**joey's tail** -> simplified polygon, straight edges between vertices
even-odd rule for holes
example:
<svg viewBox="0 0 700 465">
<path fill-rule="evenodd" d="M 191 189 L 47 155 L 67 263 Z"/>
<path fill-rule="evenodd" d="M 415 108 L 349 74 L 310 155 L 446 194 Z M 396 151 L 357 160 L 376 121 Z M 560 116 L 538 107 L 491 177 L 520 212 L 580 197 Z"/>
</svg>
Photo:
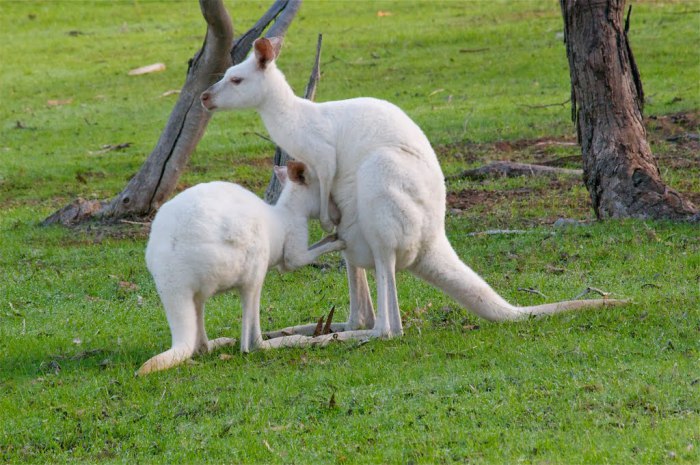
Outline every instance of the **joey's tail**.
<svg viewBox="0 0 700 465">
<path fill-rule="evenodd" d="M 503 321 L 524 319 L 532 315 L 551 314 L 579 309 L 621 304 L 626 301 L 605 299 L 566 301 L 527 307 L 518 307 L 510 304 L 497 293 L 476 273 L 459 259 L 446 237 L 443 236 L 434 242 L 418 261 L 409 270 L 417 276 L 442 290 L 459 302 L 462 306 L 483 318 L 492 321 Z"/>
</svg>

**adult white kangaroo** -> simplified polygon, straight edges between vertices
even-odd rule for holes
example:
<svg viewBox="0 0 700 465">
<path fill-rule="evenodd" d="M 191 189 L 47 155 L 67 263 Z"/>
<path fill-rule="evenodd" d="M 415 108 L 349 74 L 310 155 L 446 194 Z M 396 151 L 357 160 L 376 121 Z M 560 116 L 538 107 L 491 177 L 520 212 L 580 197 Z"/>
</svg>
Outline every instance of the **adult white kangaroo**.
<svg viewBox="0 0 700 465">
<path fill-rule="evenodd" d="M 294 338 L 263 342 L 260 326 L 259 308 L 261 291 L 267 270 L 275 265 L 284 272 L 311 263 L 323 253 L 340 250 L 344 247 L 343 241 L 330 237 L 308 248 L 308 218 L 318 218 L 320 203 L 319 183 L 315 176 L 303 163 L 291 161 L 286 168 L 276 167 L 276 173 L 284 187 L 276 206 L 269 206 L 254 194 L 238 185 L 225 182 L 215 182 L 200 184 L 184 191 L 163 205 L 154 219 L 146 251 L 146 262 L 164 306 L 172 337 L 172 348 L 149 359 L 138 371 L 139 375 L 171 367 L 191 357 L 196 352 L 207 352 L 222 346 L 235 344 L 235 339 L 223 338 L 208 340 L 204 323 L 204 305 L 206 300 L 216 293 L 235 288 L 239 290 L 243 308 L 240 348 L 243 353 L 255 349 L 294 345 Z"/>
<path fill-rule="evenodd" d="M 261 38 L 254 43 L 254 52 L 243 62 L 228 69 L 224 77 L 201 95 L 202 104 L 211 111 L 241 108 L 257 109 L 273 140 L 293 157 L 312 166 L 321 178 L 321 219 L 328 215 L 323 209 L 331 193 L 341 213 L 341 221 L 337 228 L 338 236 L 344 240 L 350 292 L 350 314 L 347 322 L 333 327 L 345 331 L 366 328 L 370 330 L 338 334 L 341 338 L 398 336 L 402 334 L 402 325 L 397 296 L 395 272 L 405 269 L 446 292 L 467 309 L 488 320 L 515 320 L 530 316 L 605 305 L 620 302 L 611 300 L 592 300 L 570 301 L 527 307 L 517 307 L 504 300 L 478 275 L 459 259 L 445 235 L 444 220 L 446 195 L 443 175 L 435 153 L 423 132 L 402 110 L 388 102 L 371 98 L 363 98 L 317 103 L 296 97 L 275 62 L 281 45 L 281 40 Z M 375 319 L 364 268 L 374 268 L 376 272 L 377 294 L 377 314 Z M 286 329 L 275 334 L 306 333 L 313 331 L 313 324 Z"/>
</svg>

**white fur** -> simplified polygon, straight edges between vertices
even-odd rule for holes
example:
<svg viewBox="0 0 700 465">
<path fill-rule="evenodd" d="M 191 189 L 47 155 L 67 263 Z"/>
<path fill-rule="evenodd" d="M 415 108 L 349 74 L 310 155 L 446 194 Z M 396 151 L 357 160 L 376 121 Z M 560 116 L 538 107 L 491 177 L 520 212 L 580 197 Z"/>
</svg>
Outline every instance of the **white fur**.
<svg viewBox="0 0 700 465">
<path fill-rule="evenodd" d="M 209 109 L 253 108 L 258 111 L 273 140 L 293 157 L 312 166 L 321 178 L 322 206 L 326 192 L 332 195 L 340 210 L 342 218 L 337 230 L 348 246 L 344 252 L 347 264 L 351 303 L 349 319 L 344 329 L 372 328 L 372 332 L 357 332 L 362 336 L 392 337 L 403 334 L 397 297 L 395 271 L 405 269 L 445 291 L 468 309 L 489 320 L 510 320 L 523 318 L 533 314 L 551 313 L 615 302 L 602 300 L 574 301 L 531 307 L 516 307 L 505 301 L 480 277 L 459 259 L 446 238 L 444 226 L 445 196 L 444 178 L 436 156 L 424 133 L 403 111 L 389 102 L 368 98 L 316 103 L 296 97 L 273 60 L 266 59 L 257 49 L 245 62 L 228 69 L 223 79 L 202 94 L 202 103 Z M 364 268 L 376 269 L 378 311 L 375 320 Z M 293 331 L 308 332 L 309 326 L 292 328 Z"/>
<path fill-rule="evenodd" d="M 148 360 L 139 370 L 138 375 L 168 368 L 189 358 L 196 352 L 206 352 L 223 345 L 231 345 L 235 340 L 223 337 L 209 342 L 204 325 L 204 303 L 212 295 L 233 288 L 239 290 L 243 309 L 240 347 L 243 352 L 265 347 L 260 328 L 259 315 L 260 294 L 267 270 L 275 265 L 282 271 L 291 270 L 310 263 L 323 253 L 343 249 L 343 241 L 324 241 L 308 250 L 308 218 L 318 217 L 320 201 L 318 182 L 308 169 L 303 172 L 308 185 L 285 180 L 286 169 L 277 174 L 282 177 L 284 187 L 276 206 L 269 206 L 254 194 L 238 185 L 225 182 L 212 182 L 195 186 L 181 193 L 163 205 L 154 219 L 146 251 L 146 262 L 164 306 L 172 337 L 172 348 Z"/>
</svg>

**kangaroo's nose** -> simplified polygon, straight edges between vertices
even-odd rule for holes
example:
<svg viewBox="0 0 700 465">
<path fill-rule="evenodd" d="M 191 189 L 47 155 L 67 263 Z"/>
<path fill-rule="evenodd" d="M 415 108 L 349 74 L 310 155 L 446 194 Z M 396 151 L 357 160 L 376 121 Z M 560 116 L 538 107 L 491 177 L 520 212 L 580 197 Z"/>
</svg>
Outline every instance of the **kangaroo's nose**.
<svg viewBox="0 0 700 465">
<path fill-rule="evenodd" d="M 211 111 L 215 110 L 216 106 L 213 104 L 212 100 L 212 94 L 208 91 L 206 91 L 201 94 L 200 98 L 202 106 L 208 110 Z"/>
</svg>

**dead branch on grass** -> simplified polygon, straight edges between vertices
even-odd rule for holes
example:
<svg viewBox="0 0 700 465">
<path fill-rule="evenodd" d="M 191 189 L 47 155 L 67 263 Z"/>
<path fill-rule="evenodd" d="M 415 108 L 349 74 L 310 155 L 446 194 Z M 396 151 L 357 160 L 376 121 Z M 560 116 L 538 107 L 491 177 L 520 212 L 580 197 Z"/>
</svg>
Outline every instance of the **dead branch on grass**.
<svg viewBox="0 0 700 465">
<path fill-rule="evenodd" d="M 542 165 L 528 164 L 506 161 L 497 161 L 479 168 L 462 171 L 460 174 L 454 175 L 448 178 L 449 180 L 462 179 L 480 180 L 488 178 L 530 176 L 555 176 L 564 175 L 581 177 L 584 171 L 577 169 L 568 169 Z"/>
</svg>

